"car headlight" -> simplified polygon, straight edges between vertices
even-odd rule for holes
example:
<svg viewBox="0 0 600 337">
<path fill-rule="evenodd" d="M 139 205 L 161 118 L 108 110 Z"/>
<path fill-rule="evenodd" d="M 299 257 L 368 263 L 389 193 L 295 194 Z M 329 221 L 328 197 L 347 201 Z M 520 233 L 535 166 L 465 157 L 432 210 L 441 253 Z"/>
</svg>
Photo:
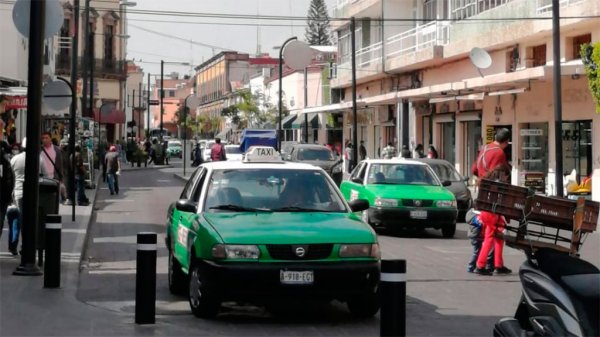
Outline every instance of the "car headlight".
<svg viewBox="0 0 600 337">
<path fill-rule="evenodd" d="M 249 259 L 254 260 L 258 259 L 260 255 L 260 251 L 257 245 L 231 245 L 217 244 L 212 249 L 212 254 L 214 258 L 219 259 Z"/>
<path fill-rule="evenodd" d="M 456 207 L 457 205 L 456 200 L 439 200 L 441 201 L 437 201 L 436 204 L 437 207 Z"/>
<path fill-rule="evenodd" d="M 375 200 L 375 206 L 380 207 L 395 207 L 398 205 L 398 201 L 395 199 L 389 199 L 377 197 Z"/>
<path fill-rule="evenodd" d="M 376 243 L 372 244 L 344 244 L 340 245 L 339 252 L 339 256 L 343 258 L 346 257 L 367 257 L 380 258 L 380 254 L 379 245 Z"/>
</svg>

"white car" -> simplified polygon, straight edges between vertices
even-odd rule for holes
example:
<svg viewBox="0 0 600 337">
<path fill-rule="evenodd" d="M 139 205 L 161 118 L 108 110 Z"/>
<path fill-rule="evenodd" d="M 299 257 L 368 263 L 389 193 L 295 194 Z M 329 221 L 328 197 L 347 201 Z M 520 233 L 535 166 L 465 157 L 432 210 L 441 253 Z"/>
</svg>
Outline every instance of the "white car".
<svg viewBox="0 0 600 337">
<path fill-rule="evenodd" d="M 228 161 L 239 161 L 243 160 L 244 153 L 241 150 L 239 145 L 225 145 L 226 156 Z"/>
</svg>

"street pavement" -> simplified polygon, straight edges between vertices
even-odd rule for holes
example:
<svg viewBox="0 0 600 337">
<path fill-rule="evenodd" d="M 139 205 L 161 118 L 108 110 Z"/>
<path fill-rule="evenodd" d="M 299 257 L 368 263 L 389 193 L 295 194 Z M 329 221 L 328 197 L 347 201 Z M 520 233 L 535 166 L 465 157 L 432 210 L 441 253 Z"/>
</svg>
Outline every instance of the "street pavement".
<svg viewBox="0 0 600 337">
<path fill-rule="evenodd" d="M 330 304 L 295 302 L 270 311 L 250 305 L 226 304 L 224 313 L 214 320 L 200 320 L 192 316 L 186 299 L 170 295 L 167 285 L 167 251 L 164 245 L 165 218 L 167 206 L 178 198 L 185 181 L 180 161 L 174 160 L 171 167 L 125 168 L 120 178 L 121 190 L 119 195 L 110 196 L 105 184 L 99 183 L 97 191 L 87 191 L 94 207 L 77 207 L 77 220 L 70 223 L 70 207 L 61 207 L 63 226 L 62 284 L 60 289 L 43 289 L 43 277 L 20 277 L 11 275 L 20 261 L 7 254 L 5 238 L 0 246 L 0 336 L 35 336 L 39 335 L 76 336 L 220 335 L 225 336 L 375 336 L 379 334 L 379 316 L 359 321 L 350 315 L 343 304 L 335 302 Z M 466 237 L 467 224 L 459 224 L 455 239 L 443 239 L 438 231 L 406 232 L 390 235 L 382 232 L 379 238 L 384 259 L 407 259 L 407 333 L 411 336 L 474 336 L 491 335 L 493 325 L 500 317 L 513 315 L 520 293 L 520 288 L 517 275 L 485 277 L 466 273 L 466 264 L 471 248 Z M 136 234 L 143 231 L 157 232 L 158 236 L 156 324 L 139 326 L 134 323 Z M 599 266 L 600 246 L 598 233 L 589 237 L 582 250 L 582 257 Z M 507 247 L 504 255 L 507 266 L 516 272 L 525 255 L 518 251 Z M 193 172 L 193 168 L 187 168 L 187 176 Z"/>
</svg>

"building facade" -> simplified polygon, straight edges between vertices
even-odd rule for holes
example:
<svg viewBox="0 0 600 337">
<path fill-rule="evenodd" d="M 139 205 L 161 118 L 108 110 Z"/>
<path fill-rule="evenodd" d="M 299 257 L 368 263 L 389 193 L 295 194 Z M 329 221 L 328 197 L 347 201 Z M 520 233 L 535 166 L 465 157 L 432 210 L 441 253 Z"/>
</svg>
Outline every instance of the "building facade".
<svg viewBox="0 0 600 337">
<path fill-rule="evenodd" d="M 419 0 L 415 1 L 387 0 L 340 0 L 333 13 L 337 17 L 356 16 L 356 61 L 358 120 L 358 140 L 365 140 L 369 157 L 378 157 L 377 149 L 388 141 L 413 148 L 418 144 L 435 145 L 441 157 L 453 163 L 462 174 L 467 175 L 480 147 L 492 140 L 495 129 L 505 127 L 512 131 L 512 141 L 508 155 L 513 167 L 512 180 L 514 184 L 531 186 L 549 194 L 556 194 L 556 175 L 564 176 L 575 170 L 580 179 L 592 177 L 592 199 L 600 200 L 600 115 L 596 114 L 579 52 L 581 44 L 600 42 L 600 29 L 592 17 L 600 13 L 600 3 L 592 0 L 561 1 L 561 16 L 571 18 L 561 20 L 560 59 L 562 92 L 563 172 L 556 172 L 556 158 L 553 95 L 553 73 L 551 0 L 498 0 L 490 1 L 468 0 Z M 350 108 L 351 95 L 350 30 L 348 22 L 332 20 L 338 40 L 337 77 L 331 85 L 343 91 L 341 108 Z M 350 138 L 352 125 L 349 110 L 344 109 L 344 138 Z M 508 18 L 528 18 L 520 21 Z"/>
</svg>

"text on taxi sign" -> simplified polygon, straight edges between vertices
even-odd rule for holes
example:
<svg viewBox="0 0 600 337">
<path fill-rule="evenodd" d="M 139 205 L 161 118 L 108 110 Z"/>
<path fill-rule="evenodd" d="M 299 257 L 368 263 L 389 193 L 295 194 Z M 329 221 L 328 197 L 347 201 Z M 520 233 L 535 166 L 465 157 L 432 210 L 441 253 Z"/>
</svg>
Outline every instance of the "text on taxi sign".
<svg viewBox="0 0 600 337">
<path fill-rule="evenodd" d="M 274 149 L 272 148 L 257 148 L 256 151 L 258 156 L 273 156 L 274 154 Z"/>
</svg>

